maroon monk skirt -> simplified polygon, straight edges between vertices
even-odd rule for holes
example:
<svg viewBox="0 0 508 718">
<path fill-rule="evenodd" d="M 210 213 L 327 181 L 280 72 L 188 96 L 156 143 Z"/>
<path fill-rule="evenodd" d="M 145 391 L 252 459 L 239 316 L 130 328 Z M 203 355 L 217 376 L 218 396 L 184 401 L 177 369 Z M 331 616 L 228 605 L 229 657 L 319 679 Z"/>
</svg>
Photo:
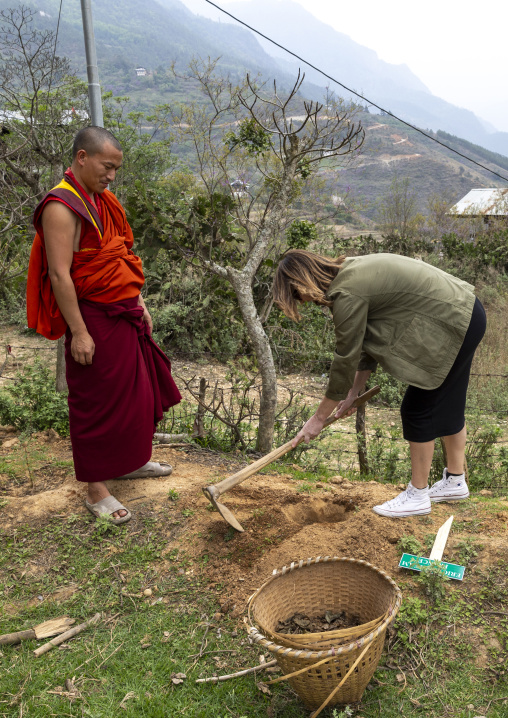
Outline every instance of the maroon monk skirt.
<svg viewBox="0 0 508 718">
<path fill-rule="evenodd" d="M 95 343 L 95 353 L 91 365 L 81 365 L 73 359 L 70 349 L 71 335 L 68 329 L 66 336 L 66 375 L 69 392 L 68 402 L 69 406 L 70 434 L 77 481 L 85 482 L 105 481 L 136 470 L 150 460 L 155 426 L 162 419 L 163 413 L 181 400 L 181 395 L 172 378 L 170 361 L 150 337 L 146 323 L 142 320 L 143 310 L 137 303 L 139 298 L 135 297 L 116 304 L 102 304 L 80 300 L 79 306 L 87 328 Z"/>
</svg>

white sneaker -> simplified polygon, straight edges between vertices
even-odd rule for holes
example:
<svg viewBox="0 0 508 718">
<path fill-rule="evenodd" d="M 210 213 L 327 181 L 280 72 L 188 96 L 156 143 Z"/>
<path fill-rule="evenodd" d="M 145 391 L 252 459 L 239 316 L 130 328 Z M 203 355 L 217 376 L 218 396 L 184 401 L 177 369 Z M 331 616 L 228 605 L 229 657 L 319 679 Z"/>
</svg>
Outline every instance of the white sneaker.
<svg viewBox="0 0 508 718">
<path fill-rule="evenodd" d="M 393 499 L 382 504 L 373 507 L 373 511 L 380 515 L 390 517 L 408 517 L 416 515 L 425 515 L 431 513 L 431 505 L 428 487 L 421 489 L 416 489 L 410 481 L 406 490 L 401 493 Z"/>
<path fill-rule="evenodd" d="M 437 482 L 433 484 L 429 491 L 429 497 L 432 502 L 448 502 L 459 501 L 468 498 L 470 494 L 467 485 L 464 474 L 453 476 L 447 476 L 446 469 L 443 469 L 443 478 Z"/>
</svg>

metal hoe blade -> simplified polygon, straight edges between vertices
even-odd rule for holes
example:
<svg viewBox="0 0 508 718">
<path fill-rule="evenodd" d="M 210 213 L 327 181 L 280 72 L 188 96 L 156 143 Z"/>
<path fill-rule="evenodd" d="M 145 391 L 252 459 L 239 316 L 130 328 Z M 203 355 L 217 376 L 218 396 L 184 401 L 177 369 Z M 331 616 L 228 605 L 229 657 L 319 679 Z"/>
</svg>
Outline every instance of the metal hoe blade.
<svg viewBox="0 0 508 718">
<path fill-rule="evenodd" d="M 228 524 L 232 526 L 236 530 L 240 532 L 244 532 L 244 529 L 230 510 L 216 498 L 213 492 L 213 486 L 203 488 L 204 493 L 211 503 L 217 510 Z"/>
</svg>

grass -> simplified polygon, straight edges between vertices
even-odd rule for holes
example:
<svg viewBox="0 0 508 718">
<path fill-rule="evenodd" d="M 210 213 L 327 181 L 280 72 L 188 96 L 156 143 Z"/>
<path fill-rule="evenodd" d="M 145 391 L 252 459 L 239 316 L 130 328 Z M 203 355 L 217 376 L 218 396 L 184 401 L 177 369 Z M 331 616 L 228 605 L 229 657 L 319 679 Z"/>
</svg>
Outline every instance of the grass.
<svg viewBox="0 0 508 718">
<path fill-rule="evenodd" d="M 13 646 L 1 646 L 0 711 L 2 718 L 69 716 L 99 718 L 128 717 L 159 718 L 180 715 L 196 718 L 262 718 L 302 718 L 309 714 L 287 684 L 270 687 L 269 695 L 258 690 L 257 683 L 267 676 L 248 676 L 216 684 L 195 684 L 195 678 L 237 671 L 258 664 L 260 648 L 250 645 L 239 621 L 219 612 L 220 590 L 207 589 L 204 572 L 181 551 L 165 552 L 169 532 L 180 532 L 186 520 L 171 502 L 156 518 L 145 508 L 136 527 L 105 527 L 90 518 L 74 514 L 64 519 L 56 517 L 41 526 L 21 526 L 11 535 L 1 534 L 0 573 L 0 634 L 25 629 L 55 616 L 70 615 L 80 622 L 100 610 L 103 614 L 102 622 L 38 659 L 31 652 L 41 642 L 29 641 Z M 366 718 L 421 718 L 471 718 L 478 715 L 503 718 L 508 714 L 508 677 L 506 669 L 508 642 L 508 565 L 499 563 L 481 570 L 471 566 L 469 582 L 446 582 L 444 598 L 436 603 L 425 598 L 414 577 L 404 574 L 398 578 L 405 600 L 377 670 L 360 707 L 353 706 L 351 715 Z M 473 534 L 460 542 L 457 550 L 474 558 L 481 549 Z M 65 688 L 66 678 L 73 681 L 79 695 L 71 696 Z M 346 715 L 345 709 L 335 708 L 335 716 Z M 322 715 L 333 718 L 332 708 Z"/>
</svg>

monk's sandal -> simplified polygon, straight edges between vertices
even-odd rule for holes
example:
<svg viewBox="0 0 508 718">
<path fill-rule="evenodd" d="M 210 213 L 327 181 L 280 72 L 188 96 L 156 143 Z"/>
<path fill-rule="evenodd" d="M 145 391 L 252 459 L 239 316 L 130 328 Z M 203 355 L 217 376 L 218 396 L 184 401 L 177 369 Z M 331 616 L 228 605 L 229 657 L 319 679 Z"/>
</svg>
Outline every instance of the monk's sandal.
<svg viewBox="0 0 508 718">
<path fill-rule="evenodd" d="M 107 497 L 93 504 L 92 504 L 85 500 L 85 505 L 90 512 L 97 518 L 102 515 L 106 515 L 112 524 L 121 524 L 129 521 L 132 517 L 132 515 L 128 509 L 124 506 L 114 497 L 110 495 Z M 112 514 L 121 510 L 128 512 L 125 516 L 116 518 L 112 516 Z"/>
<path fill-rule="evenodd" d="M 172 472 L 172 466 L 163 462 L 147 462 L 145 465 L 130 473 L 117 477 L 119 479 L 155 478 L 169 476 Z"/>
</svg>

